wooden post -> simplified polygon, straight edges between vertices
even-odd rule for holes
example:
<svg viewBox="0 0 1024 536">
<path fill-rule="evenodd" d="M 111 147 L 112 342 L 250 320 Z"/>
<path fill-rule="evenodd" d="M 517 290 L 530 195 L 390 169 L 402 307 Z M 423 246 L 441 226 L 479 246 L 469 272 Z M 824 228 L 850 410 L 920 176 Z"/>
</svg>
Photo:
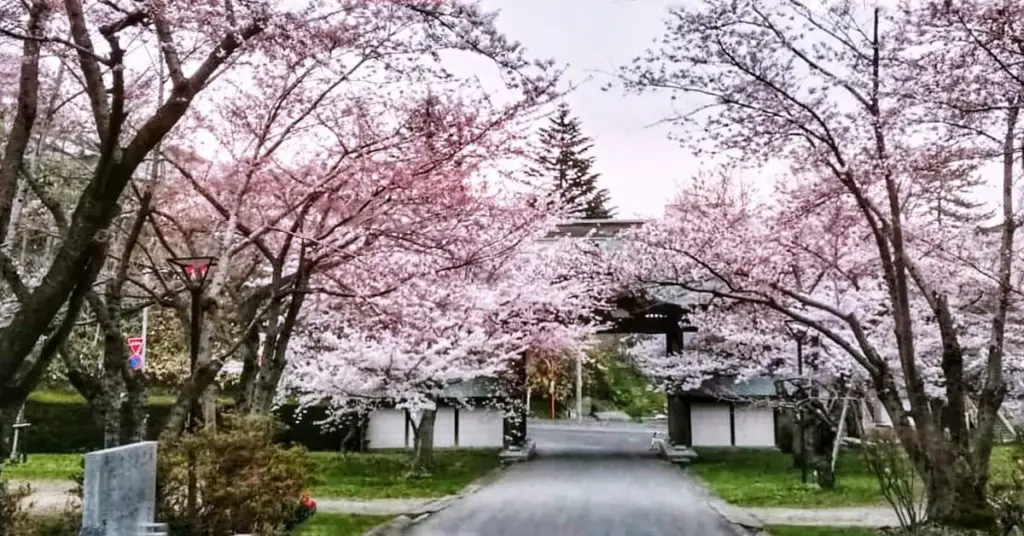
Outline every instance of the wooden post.
<svg viewBox="0 0 1024 536">
<path fill-rule="evenodd" d="M 690 401 L 679 393 L 668 393 L 667 400 L 668 404 L 669 430 L 669 442 L 674 445 L 691 447 L 692 437 L 690 405 Z M 680 352 L 683 347 L 683 331 L 676 329 L 666 333 L 666 351 L 668 355 Z"/>
</svg>

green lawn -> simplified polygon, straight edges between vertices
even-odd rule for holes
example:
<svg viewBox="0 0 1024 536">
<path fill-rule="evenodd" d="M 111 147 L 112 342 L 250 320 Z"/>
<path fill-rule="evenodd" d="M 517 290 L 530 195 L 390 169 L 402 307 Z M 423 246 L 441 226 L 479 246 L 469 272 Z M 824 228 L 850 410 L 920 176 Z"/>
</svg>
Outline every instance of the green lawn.
<svg viewBox="0 0 1024 536">
<path fill-rule="evenodd" d="M 340 497 L 366 499 L 387 498 L 438 497 L 455 493 L 473 481 L 496 468 L 499 462 L 496 449 L 467 449 L 463 450 L 439 450 L 434 453 L 438 469 L 428 478 L 409 475 L 409 453 L 404 451 L 377 452 L 362 454 L 313 453 L 318 481 L 312 490 L 314 497 Z"/>
<path fill-rule="evenodd" d="M 691 471 L 702 478 L 716 494 L 726 501 L 739 506 L 782 507 L 833 507 L 882 504 L 884 500 L 879 491 L 877 480 L 862 464 L 856 453 L 841 453 L 837 466 L 837 488 L 832 491 L 821 490 L 815 486 L 802 484 L 800 470 L 792 467 L 791 457 L 778 451 L 766 449 L 698 449 L 698 458 L 690 467 Z"/>
<path fill-rule="evenodd" d="M 5 477 L 17 480 L 71 480 L 74 474 L 81 470 L 82 454 L 29 454 L 27 464 L 19 464 L 5 465 L 4 470 Z"/>
<path fill-rule="evenodd" d="M 311 452 L 316 467 L 316 483 L 311 490 L 315 498 L 341 497 L 362 499 L 388 498 L 439 497 L 455 493 L 476 479 L 496 468 L 499 462 L 496 449 L 436 450 L 437 470 L 429 477 L 419 477 L 409 474 L 409 453 L 405 451 L 389 451 L 358 454 L 344 454 L 333 452 Z M 8 465 L 4 470 L 5 477 L 17 480 L 69 480 L 80 468 L 81 454 L 30 454 L 27 465 Z"/>
<path fill-rule="evenodd" d="M 873 529 L 856 527 L 814 526 L 775 525 L 765 527 L 769 534 L 773 536 L 875 536 L 879 533 Z"/>
<path fill-rule="evenodd" d="M 836 470 L 837 488 L 828 492 L 810 484 L 801 484 L 800 468 L 792 468 L 792 456 L 772 449 L 709 449 L 698 449 L 699 458 L 689 467 L 691 471 L 705 481 L 714 492 L 727 502 L 740 506 L 757 507 L 837 507 L 887 504 L 881 494 L 875 477 L 864 465 L 856 451 L 841 452 Z M 998 481 L 1007 477 L 1010 471 L 1010 447 L 998 445 L 993 452 L 991 468 L 991 481 Z"/>
<path fill-rule="evenodd" d="M 375 526 L 385 522 L 390 518 L 385 517 L 349 514 L 315 514 L 308 522 L 301 525 L 294 536 L 359 536 Z"/>
</svg>

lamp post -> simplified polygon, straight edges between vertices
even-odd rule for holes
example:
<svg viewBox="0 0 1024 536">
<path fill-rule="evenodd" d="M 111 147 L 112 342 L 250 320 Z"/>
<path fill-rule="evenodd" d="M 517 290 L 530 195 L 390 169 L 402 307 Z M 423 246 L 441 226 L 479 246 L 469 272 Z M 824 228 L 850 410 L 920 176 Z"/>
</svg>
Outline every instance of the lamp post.
<svg viewBox="0 0 1024 536">
<path fill-rule="evenodd" d="M 800 454 L 801 476 L 802 483 L 807 484 L 809 474 L 805 417 L 805 412 L 802 404 L 798 403 L 798 432 L 800 440 Z M 803 372 L 803 347 L 807 334 L 807 328 L 803 326 L 794 327 L 794 323 L 786 322 L 786 326 L 791 336 L 797 342 L 797 372 L 802 381 L 804 377 Z M 806 390 L 806 386 L 801 381 L 801 388 Z M 806 393 L 808 397 L 810 393 Z"/>
<path fill-rule="evenodd" d="M 197 257 L 185 257 L 168 259 L 170 263 L 178 268 L 190 294 L 190 374 L 194 374 L 197 364 L 200 346 L 202 323 L 202 295 L 210 268 L 216 265 L 217 258 L 209 256 L 201 256 Z M 187 423 L 187 427 L 190 432 L 195 432 L 195 398 L 190 402 Z"/>
<path fill-rule="evenodd" d="M 202 322 L 202 295 L 210 268 L 216 265 L 216 257 L 186 257 L 169 259 L 170 263 L 180 269 L 181 275 L 190 294 L 190 377 L 196 371 L 200 346 Z M 190 449 L 188 456 L 188 474 L 186 496 L 186 510 L 190 519 L 194 519 L 197 510 L 198 492 L 198 484 L 196 472 L 196 456 Z M 188 431 L 194 433 L 196 428 L 196 401 L 199 396 L 196 392 L 190 398 L 186 427 Z"/>
</svg>

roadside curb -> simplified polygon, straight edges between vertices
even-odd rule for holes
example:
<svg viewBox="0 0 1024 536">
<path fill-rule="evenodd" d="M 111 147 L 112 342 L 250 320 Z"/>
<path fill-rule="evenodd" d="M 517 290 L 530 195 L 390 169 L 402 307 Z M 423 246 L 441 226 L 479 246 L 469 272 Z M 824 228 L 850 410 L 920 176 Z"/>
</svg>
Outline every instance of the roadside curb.
<svg viewBox="0 0 1024 536">
<path fill-rule="evenodd" d="M 434 514 L 446 509 L 465 497 L 478 491 L 498 478 L 504 470 L 503 466 L 498 466 L 469 484 L 456 494 L 440 498 L 410 512 L 400 514 L 393 518 L 367 531 L 363 536 L 400 536 L 411 526 L 420 522 Z"/>
<path fill-rule="evenodd" d="M 699 488 L 704 494 L 703 498 L 706 505 L 719 516 L 726 521 L 738 536 L 767 535 L 762 521 L 744 509 L 731 504 L 723 500 L 713 493 L 708 483 L 694 473 L 686 466 L 678 466 Z"/>
<path fill-rule="evenodd" d="M 763 532 L 764 528 L 764 524 L 758 519 L 740 508 L 731 505 L 716 498 L 710 498 L 705 501 L 707 505 L 728 523 L 734 527 L 743 531 L 739 534 L 758 534 Z"/>
</svg>

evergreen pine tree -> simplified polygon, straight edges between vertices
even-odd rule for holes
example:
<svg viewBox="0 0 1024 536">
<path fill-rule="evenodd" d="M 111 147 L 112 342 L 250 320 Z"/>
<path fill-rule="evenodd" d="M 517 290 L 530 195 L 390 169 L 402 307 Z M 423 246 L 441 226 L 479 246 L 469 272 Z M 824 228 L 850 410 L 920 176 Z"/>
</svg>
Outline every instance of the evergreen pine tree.
<svg viewBox="0 0 1024 536">
<path fill-rule="evenodd" d="M 924 210 L 929 221 L 936 225 L 943 226 L 956 225 L 979 226 L 992 217 L 995 211 L 985 209 L 985 203 L 970 198 L 977 189 L 985 184 L 983 178 L 967 170 L 950 170 L 941 174 L 921 174 L 918 178 L 924 178 L 919 198 L 924 204 Z"/>
<path fill-rule="evenodd" d="M 590 171 L 596 159 L 588 154 L 593 145 L 591 139 L 583 134 L 580 120 L 572 116 L 568 106 L 563 103 L 551 119 L 549 124 L 540 130 L 540 146 L 533 158 L 535 165 L 530 175 L 548 181 L 550 185 L 557 193 L 562 204 L 572 217 L 584 219 L 605 219 L 613 217 L 614 210 L 609 206 L 610 199 L 608 190 L 598 187 L 597 182 L 599 175 Z"/>
</svg>

